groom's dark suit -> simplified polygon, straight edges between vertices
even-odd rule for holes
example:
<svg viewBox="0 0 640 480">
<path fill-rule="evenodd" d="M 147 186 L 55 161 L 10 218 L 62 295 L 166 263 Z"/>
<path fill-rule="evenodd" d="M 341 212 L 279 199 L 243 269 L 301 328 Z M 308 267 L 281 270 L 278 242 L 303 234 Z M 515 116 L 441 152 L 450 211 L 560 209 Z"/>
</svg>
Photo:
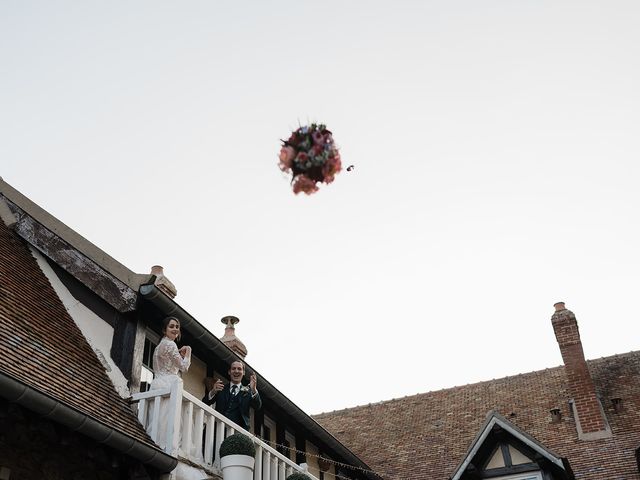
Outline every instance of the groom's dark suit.
<svg viewBox="0 0 640 480">
<path fill-rule="evenodd" d="M 215 410 L 223 414 L 229 419 L 242 427 L 249 432 L 250 429 L 250 406 L 257 410 L 263 405 L 258 391 L 253 397 L 249 387 L 243 387 L 236 395 L 232 395 L 231 390 L 231 384 L 228 384 L 210 400 L 207 392 L 202 400 L 205 404 L 210 405 L 215 402 Z"/>
</svg>

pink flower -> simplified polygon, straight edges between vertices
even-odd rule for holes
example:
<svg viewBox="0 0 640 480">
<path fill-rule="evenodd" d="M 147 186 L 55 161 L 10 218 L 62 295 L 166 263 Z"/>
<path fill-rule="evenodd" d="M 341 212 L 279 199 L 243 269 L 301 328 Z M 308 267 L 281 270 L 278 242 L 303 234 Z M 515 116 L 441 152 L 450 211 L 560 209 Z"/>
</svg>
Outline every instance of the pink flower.
<svg viewBox="0 0 640 480">
<path fill-rule="evenodd" d="M 318 191 L 318 188 L 315 181 L 309 178 L 305 175 L 301 175 L 296 176 L 293 186 L 293 190 L 295 194 L 302 192 L 309 195 Z"/>
<path fill-rule="evenodd" d="M 291 182 L 292 188 L 295 194 L 302 192 L 308 195 L 318 192 L 320 183 L 330 183 L 334 181 L 335 175 L 342 170 L 341 158 L 332 136 L 332 132 L 328 130 L 324 124 L 314 123 L 298 128 L 291 133 L 288 140 L 282 140 L 283 145 L 279 154 L 279 166 L 282 171 L 292 174 L 293 178 Z"/>
<path fill-rule="evenodd" d="M 339 173 L 342 168 L 340 155 L 337 151 L 333 157 L 329 158 L 326 162 L 322 169 L 322 171 L 324 178 L 324 182 L 328 184 L 332 182 L 335 178 L 335 174 Z"/>
<path fill-rule="evenodd" d="M 322 132 L 318 131 L 314 131 L 312 134 L 312 138 L 315 145 L 317 145 L 322 146 L 325 142 L 325 136 Z"/>
<path fill-rule="evenodd" d="M 280 161 L 279 166 L 283 172 L 287 172 L 291 167 L 293 160 L 296 156 L 296 152 L 294 148 L 290 146 L 283 146 L 280 151 L 279 158 Z"/>
</svg>

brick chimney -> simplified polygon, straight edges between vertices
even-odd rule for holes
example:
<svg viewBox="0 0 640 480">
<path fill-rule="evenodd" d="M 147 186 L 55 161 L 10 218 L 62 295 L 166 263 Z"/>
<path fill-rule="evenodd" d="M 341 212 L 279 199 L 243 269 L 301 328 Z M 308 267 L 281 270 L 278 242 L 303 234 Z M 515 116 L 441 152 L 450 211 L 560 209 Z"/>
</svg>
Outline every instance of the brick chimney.
<svg viewBox="0 0 640 480">
<path fill-rule="evenodd" d="M 224 336 L 220 339 L 223 343 L 237 354 L 244 359 L 249 351 L 244 344 L 235 334 L 235 326 L 240 320 L 234 316 L 226 316 L 221 319 L 222 324 L 226 324 Z"/>
<path fill-rule="evenodd" d="M 611 436 L 611 432 L 596 394 L 596 390 L 585 359 L 575 315 L 570 311 L 566 309 L 564 302 L 559 302 L 554 305 L 555 311 L 551 319 L 556 338 L 558 342 L 563 360 L 568 381 L 569 391 L 572 398 L 572 408 L 578 432 L 578 438 L 582 440 L 594 440 Z"/>
<path fill-rule="evenodd" d="M 171 298 L 175 298 L 177 294 L 177 290 L 175 286 L 164 274 L 162 266 L 156 265 L 152 266 L 150 274 L 156 277 L 154 284 L 156 286 L 164 293 Z"/>
</svg>

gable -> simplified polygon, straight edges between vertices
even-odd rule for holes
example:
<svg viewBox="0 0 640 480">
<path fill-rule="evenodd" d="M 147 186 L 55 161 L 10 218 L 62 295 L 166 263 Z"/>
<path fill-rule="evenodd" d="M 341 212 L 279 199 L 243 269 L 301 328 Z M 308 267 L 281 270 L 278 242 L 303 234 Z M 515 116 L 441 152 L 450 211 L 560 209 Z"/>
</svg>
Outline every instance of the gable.
<svg viewBox="0 0 640 480">
<path fill-rule="evenodd" d="M 556 479 L 571 479 L 573 476 L 566 460 L 561 458 L 496 412 L 489 412 L 486 420 L 461 463 L 451 476 L 451 480 L 464 480 L 480 478 L 512 478 L 516 480 L 540 479 L 549 477 Z"/>
<path fill-rule="evenodd" d="M 152 448 L 156 448 L 124 399 L 119 396 L 95 353 L 69 314 L 24 242 L 0 220 L 0 320 L 8 333 L 0 339 L 0 373 L 88 416 Z"/>
</svg>

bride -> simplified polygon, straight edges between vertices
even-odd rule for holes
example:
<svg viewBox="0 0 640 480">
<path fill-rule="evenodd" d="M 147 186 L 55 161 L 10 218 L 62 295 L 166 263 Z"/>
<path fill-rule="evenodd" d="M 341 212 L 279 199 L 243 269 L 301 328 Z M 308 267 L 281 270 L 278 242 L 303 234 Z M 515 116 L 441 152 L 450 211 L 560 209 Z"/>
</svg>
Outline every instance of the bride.
<svg viewBox="0 0 640 480">
<path fill-rule="evenodd" d="M 180 339 L 180 321 L 174 317 L 168 317 L 163 320 L 162 329 L 163 337 L 154 351 L 153 362 L 154 378 L 150 386 L 151 390 L 171 388 L 177 383 L 183 383 L 179 372 L 187 372 L 191 362 L 191 347 L 185 346 L 178 349 L 176 341 Z M 158 445 L 167 452 L 166 441 L 169 404 L 169 398 L 165 397 L 161 399 L 157 441 Z M 172 450 L 175 451 L 179 444 L 180 432 L 174 432 Z"/>
</svg>

